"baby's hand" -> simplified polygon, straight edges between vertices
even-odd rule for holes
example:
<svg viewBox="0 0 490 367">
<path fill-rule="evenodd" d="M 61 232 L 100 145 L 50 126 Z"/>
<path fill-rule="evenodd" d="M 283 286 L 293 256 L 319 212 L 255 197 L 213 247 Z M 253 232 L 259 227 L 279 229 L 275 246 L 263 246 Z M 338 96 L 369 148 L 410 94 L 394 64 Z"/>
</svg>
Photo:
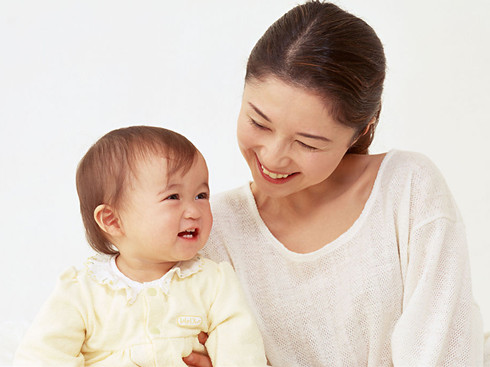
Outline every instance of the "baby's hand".
<svg viewBox="0 0 490 367">
<path fill-rule="evenodd" d="M 212 367 L 212 365 L 211 361 L 208 356 L 196 352 L 192 352 L 189 356 L 183 358 L 183 361 L 190 367 Z M 198 335 L 198 339 L 201 344 L 204 345 L 208 337 L 208 335 L 203 332 L 202 332 Z"/>
</svg>

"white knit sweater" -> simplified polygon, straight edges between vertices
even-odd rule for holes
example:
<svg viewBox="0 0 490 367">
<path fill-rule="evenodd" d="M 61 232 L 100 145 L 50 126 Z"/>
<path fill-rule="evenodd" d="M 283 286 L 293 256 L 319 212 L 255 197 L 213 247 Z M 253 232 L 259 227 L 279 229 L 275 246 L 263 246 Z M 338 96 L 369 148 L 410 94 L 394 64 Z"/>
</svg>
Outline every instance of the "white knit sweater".
<svg viewBox="0 0 490 367">
<path fill-rule="evenodd" d="M 217 195 L 212 200 L 214 224 L 210 240 L 202 253 L 215 261 L 228 260 L 235 269 L 257 318 L 265 342 L 267 357 L 273 367 L 304 366 L 479 366 L 483 365 L 483 333 L 480 313 L 472 298 L 470 271 L 464 225 L 445 181 L 435 166 L 425 157 L 419 154 L 392 150 L 384 158 L 371 193 L 362 213 L 351 228 L 331 243 L 312 253 L 300 254 L 289 251 L 270 232 L 260 217 L 249 185 Z"/>
</svg>

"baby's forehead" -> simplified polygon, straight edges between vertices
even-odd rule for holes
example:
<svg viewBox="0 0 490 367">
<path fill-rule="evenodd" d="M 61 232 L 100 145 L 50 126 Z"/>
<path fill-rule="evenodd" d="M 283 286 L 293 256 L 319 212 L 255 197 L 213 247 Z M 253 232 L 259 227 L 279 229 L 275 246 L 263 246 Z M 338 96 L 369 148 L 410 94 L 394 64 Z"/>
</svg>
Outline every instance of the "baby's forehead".
<svg viewBox="0 0 490 367">
<path fill-rule="evenodd" d="M 174 153 L 165 151 L 163 149 L 159 151 L 151 150 L 134 155 L 131 170 L 133 175 L 137 176 L 141 171 L 150 169 L 166 175 L 168 179 L 185 176 L 190 171 L 196 169 L 204 169 L 207 173 L 207 164 L 202 154 L 197 150 L 191 155 L 181 156 Z"/>
<path fill-rule="evenodd" d="M 150 168 L 158 168 L 168 170 L 171 158 L 164 152 L 141 151 L 133 155 L 133 156 L 129 163 L 130 167 L 134 174 L 143 169 Z"/>
</svg>

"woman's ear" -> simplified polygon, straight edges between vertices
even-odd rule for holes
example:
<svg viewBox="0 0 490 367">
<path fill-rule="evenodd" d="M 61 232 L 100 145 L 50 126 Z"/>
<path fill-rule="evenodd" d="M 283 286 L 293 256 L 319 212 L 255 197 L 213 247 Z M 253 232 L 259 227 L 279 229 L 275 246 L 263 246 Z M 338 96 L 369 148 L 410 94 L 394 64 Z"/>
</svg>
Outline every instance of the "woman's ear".
<svg viewBox="0 0 490 367">
<path fill-rule="evenodd" d="M 119 218 L 113 207 L 107 204 L 98 205 L 94 211 L 94 218 L 96 222 L 103 232 L 107 234 L 112 237 L 116 237 L 123 234 Z"/>
<path fill-rule="evenodd" d="M 373 121 L 371 121 L 363 130 L 359 136 L 360 137 L 364 136 L 365 135 L 369 132 L 370 129 L 373 124 Z"/>
<path fill-rule="evenodd" d="M 355 145 L 358 141 L 360 139 L 367 134 L 368 134 L 372 126 L 374 126 L 375 120 L 376 122 L 376 117 L 374 117 L 366 126 L 357 136 L 353 141 L 350 146 L 351 147 Z"/>
</svg>

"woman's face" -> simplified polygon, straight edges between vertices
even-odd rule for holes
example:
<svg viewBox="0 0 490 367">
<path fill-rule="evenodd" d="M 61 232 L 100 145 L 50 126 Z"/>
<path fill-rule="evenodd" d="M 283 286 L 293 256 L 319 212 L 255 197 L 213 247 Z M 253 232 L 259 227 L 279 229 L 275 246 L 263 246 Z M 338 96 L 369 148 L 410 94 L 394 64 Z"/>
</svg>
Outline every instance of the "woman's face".
<svg viewBox="0 0 490 367">
<path fill-rule="evenodd" d="M 352 143 L 354 130 L 333 120 L 324 102 L 321 98 L 305 89 L 287 84 L 278 79 L 271 77 L 263 80 L 252 80 L 246 83 L 238 122 L 237 135 L 240 149 L 250 168 L 254 182 L 254 189 L 263 194 L 274 197 L 283 197 L 318 187 L 327 180 L 338 165 Z"/>
</svg>

